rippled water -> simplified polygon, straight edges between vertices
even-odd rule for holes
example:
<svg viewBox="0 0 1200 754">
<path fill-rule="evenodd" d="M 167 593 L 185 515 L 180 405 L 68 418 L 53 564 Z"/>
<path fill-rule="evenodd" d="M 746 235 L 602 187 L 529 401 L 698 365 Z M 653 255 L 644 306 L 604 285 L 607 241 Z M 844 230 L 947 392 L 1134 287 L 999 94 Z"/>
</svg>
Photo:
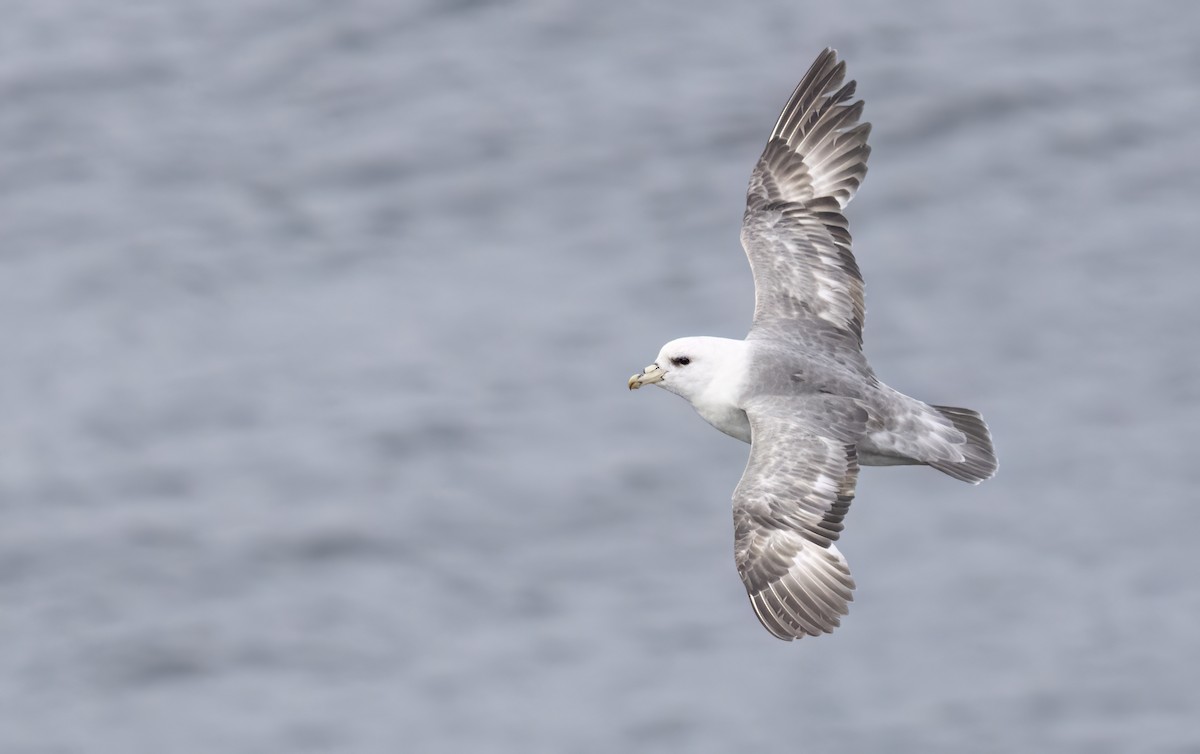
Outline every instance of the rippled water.
<svg viewBox="0 0 1200 754">
<path fill-rule="evenodd" d="M 1200 12 L 1191 4 L 1088 3 L 908 6 L 884 2 L 627 7 L 557 3 L 9 3 L 0 36 L 0 749 L 5 752 L 862 751 L 1200 752 L 1196 465 L 1190 447 L 1200 415 L 1195 199 L 1200 193 Z M 747 452 L 664 392 L 627 393 L 624 380 L 676 335 L 745 333 L 753 290 L 737 240 L 745 180 L 780 106 L 817 51 L 828 43 L 842 50 L 874 122 L 872 172 L 849 214 L 868 288 L 867 352 L 884 380 L 920 398 L 981 409 L 996 433 L 1001 474 L 976 489 L 925 469 L 865 469 L 842 543 L 860 585 L 844 628 L 819 640 L 780 644 L 757 625 L 732 565 L 729 499 Z"/>
</svg>

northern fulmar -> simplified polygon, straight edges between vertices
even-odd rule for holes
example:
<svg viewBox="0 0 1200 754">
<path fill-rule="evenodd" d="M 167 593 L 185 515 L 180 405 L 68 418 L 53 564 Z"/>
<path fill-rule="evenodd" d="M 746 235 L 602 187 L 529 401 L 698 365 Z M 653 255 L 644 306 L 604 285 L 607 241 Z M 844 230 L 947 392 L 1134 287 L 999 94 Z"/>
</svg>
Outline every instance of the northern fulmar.
<svg viewBox="0 0 1200 754">
<path fill-rule="evenodd" d="M 867 173 L 869 123 L 859 123 L 863 101 L 851 102 L 856 82 L 844 83 L 845 65 L 831 48 L 823 50 L 787 102 L 750 177 L 741 236 L 756 286 L 753 324 L 745 340 L 690 336 L 666 343 L 650 366 L 627 381 L 631 390 L 651 383 L 687 399 L 705 420 L 724 433 L 751 444 L 748 464 L 733 494 L 734 558 L 757 617 L 769 632 L 784 641 L 832 631 L 847 612 L 854 584 L 846 561 L 835 546 L 853 495 L 860 465 L 924 464 L 971 484 L 990 478 L 998 468 L 989 431 L 978 411 L 927 404 L 892 389 L 878 379 L 861 351 L 864 314 L 863 281 L 852 251 L 844 210 Z"/>
</svg>

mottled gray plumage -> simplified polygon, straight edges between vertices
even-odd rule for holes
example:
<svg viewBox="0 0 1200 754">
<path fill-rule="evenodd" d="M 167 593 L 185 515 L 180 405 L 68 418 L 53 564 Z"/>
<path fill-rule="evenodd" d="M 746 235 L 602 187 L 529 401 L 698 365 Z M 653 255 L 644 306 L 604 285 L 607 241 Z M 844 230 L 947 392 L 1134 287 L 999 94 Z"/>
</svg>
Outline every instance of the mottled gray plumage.
<svg viewBox="0 0 1200 754">
<path fill-rule="evenodd" d="M 794 91 L 778 120 L 765 149 L 751 175 L 741 237 L 754 277 L 757 294 L 753 328 L 787 332 L 795 320 L 815 317 L 853 335 L 860 344 L 865 313 L 862 278 L 851 250 L 851 238 L 841 209 L 852 199 L 865 175 L 870 124 L 858 124 L 864 102 L 844 103 L 854 95 L 855 81 L 842 86 L 846 68 L 831 49 L 824 50 Z"/>
<path fill-rule="evenodd" d="M 747 467 L 734 493 L 735 561 L 760 621 L 774 634 L 784 638 L 832 630 L 846 612 L 854 585 L 844 558 L 831 546 L 843 528 L 842 520 L 853 496 L 858 467 L 855 439 L 864 431 L 867 412 L 851 399 L 817 394 L 784 399 L 766 398 L 751 402 L 747 409 L 754 439 Z"/>
<path fill-rule="evenodd" d="M 988 429 L 979 414 L 968 409 L 932 406 L 891 389 L 876 378 L 861 349 L 865 315 L 863 281 L 851 249 L 851 239 L 842 209 L 853 198 L 867 171 L 869 124 L 859 122 L 864 103 L 852 102 L 855 82 L 844 83 L 845 66 L 831 49 L 823 51 L 790 97 L 750 178 L 741 239 L 754 276 L 756 296 L 753 324 L 745 341 L 703 337 L 679 339 L 665 345 L 655 363 L 629 380 L 631 388 L 653 383 L 687 398 L 702 416 L 720 430 L 752 444 L 749 462 L 734 494 L 735 561 L 757 617 L 772 634 L 785 640 L 832 631 L 846 613 L 855 587 L 845 560 L 835 546 L 854 492 L 859 465 L 927 464 L 961 480 L 976 483 L 995 474 L 996 462 Z"/>
</svg>

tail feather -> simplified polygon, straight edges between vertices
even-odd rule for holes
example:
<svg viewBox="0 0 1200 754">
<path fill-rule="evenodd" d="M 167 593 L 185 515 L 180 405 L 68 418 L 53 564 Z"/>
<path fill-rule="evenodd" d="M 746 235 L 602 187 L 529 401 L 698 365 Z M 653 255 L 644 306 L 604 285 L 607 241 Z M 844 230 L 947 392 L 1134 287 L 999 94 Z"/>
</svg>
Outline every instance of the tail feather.
<svg viewBox="0 0 1200 754">
<path fill-rule="evenodd" d="M 929 465 L 955 478 L 975 484 L 990 478 L 996 473 L 997 462 L 989 429 L 979 413 L 970 409 L 933 405 L 930 407 L 937 411 L 966 436 L 966 442 L 960 449 L 965 459 L 957 462 L 931 461 Z"/>
</svg>

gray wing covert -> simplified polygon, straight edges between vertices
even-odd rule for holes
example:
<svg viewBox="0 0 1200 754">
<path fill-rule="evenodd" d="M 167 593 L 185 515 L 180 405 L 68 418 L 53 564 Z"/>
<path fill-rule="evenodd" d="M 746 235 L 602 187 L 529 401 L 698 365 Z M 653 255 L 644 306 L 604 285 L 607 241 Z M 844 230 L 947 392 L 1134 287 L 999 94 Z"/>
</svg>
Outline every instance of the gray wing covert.
<svg viewBox="0 0 1200 754">
<path fill-rule="evenodd" d="M 865 428 L 867 412 L 850 398 L 812 395 L 796 398 L 763 398 L 746 408 L 753 433 L 750 459 L 732 499 L 735 534 L 735 562 L 757 616 L 767 630 L 780 639 L 788 640 L 832 631 L 847 612 L 854 584 L 845 560 L 833 545 L 843 528 L 842 521 L 853 497 L 858 468 L 855 441 Z"/>
<path fill-rule="evenodd" d="M 751 176 L 741 237 L 757 286 L 754 328 L 784 328 L 800 319 L 819 319 L 853 335 L 860 344 L 865 314 L 862 279 L 851 249 L 851 238 L 841 209 L 853 198 L 867 170 L 869 123 L 857 123 L 863 108 L 862 100 L 846 105 L 856 89 L 853 80 L 843 86 L 846 65 L 828 48 L 815 61 L 787 103 Z"/>
</svg>

